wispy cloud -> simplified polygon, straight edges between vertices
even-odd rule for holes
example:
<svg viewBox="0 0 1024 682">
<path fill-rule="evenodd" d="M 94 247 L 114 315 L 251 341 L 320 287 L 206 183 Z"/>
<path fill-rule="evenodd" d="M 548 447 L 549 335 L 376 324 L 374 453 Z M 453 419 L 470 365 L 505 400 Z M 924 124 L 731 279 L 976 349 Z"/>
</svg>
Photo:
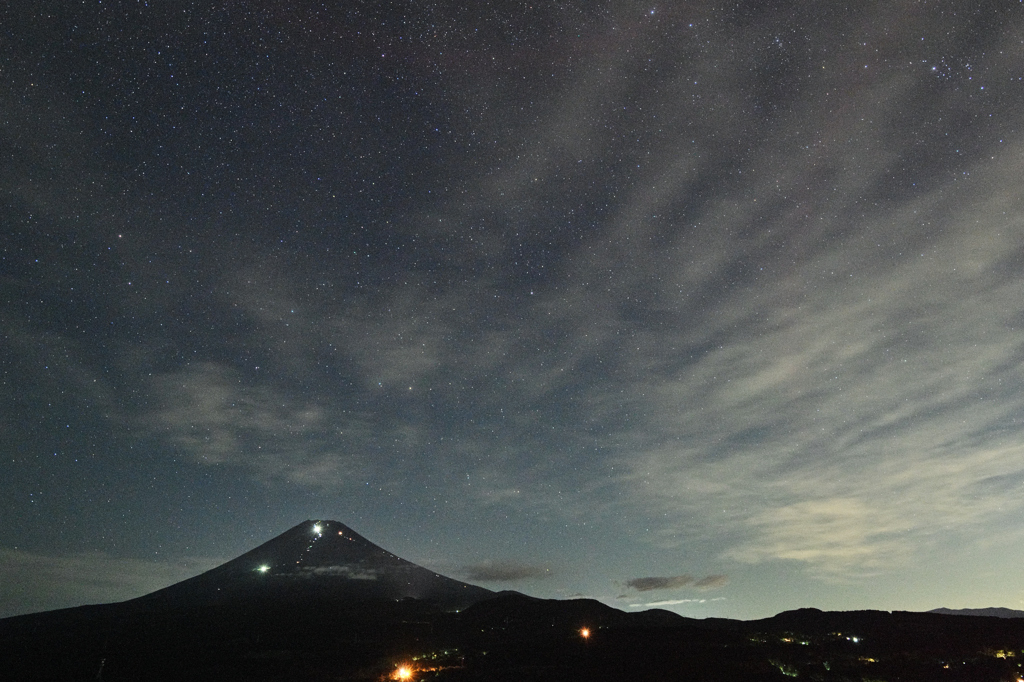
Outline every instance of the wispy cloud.
<svg viewBox="0 0 1024 682">
<path fill-rule="evenodd" d="M 626 581 L 626 586 L 633 589 L 641 592 L 653 590 L 658 590 L 671 589 L 683 587 L 693 584 L 695 580 L 692 576 L 686 575 L 662 577 L 647 577 L 630 579 Z"/>
<path fill-rule="evenodd" d="M 727 598 L 721 598 L 701 599 L 675 599 L 636 603 L 629 604 L 629 608 L 644 608 L 670 606 L 686 604 L 703 604 L 711 602 L 723 601 Z"/>
<path fill-rule="evenodd" d="M 546 578 L 551 576 L 551 569 L 542 566 L 527 564 L 511 561 L 487 561 L 482 563 L 464 567 L 459 571 L 467 580 L 485 582 L 514 582 L 527 579 Z"/>
<path fill-rule="evenodd" d="M 701 589 L 711 589 L 725 586 L 728 582 L 728 578 L 723 575 L 710 575 L 699 579 L 688 575 L 679 575 L 677 576 L 651 577 L 632 578 L 626 581 L 625 586 L 640 592 L 659 590 L 676 589 L 686 587 L 693 587 Z"/>
<path fill-rule="evenodd" d="M 711 538 L 725 559 L 749 563 L 789 560 L 830 581 L 871 576 L 921 558 L 952 535 L 967 542 L 981 529 L 1020 512 L 1024 454 L 1012 435 L 1024 409 L 1019 271 L 1021 197 L 1012 179 L 1021 174 L 1020 145 L 999 146 L 993 136 L 990 151 L 956 172 L 928 170 L 921 188 L 887 188 L 893 168 L 910 150 L 893 141 L 901 127 L 894 114 L 928 84 L 896 73 L 863 82 L 866 101 L 852 100 L 840 118 L 808 98 L 775 121 L 775 134 L 763 141 L 752 167 L 711 200 L 686 203 L 703 172 L 679 173 L 685 154 L 656 163 L 620 209 L 607 239 L 579 259 L 558 309 L 577 342 L 562 366 L 600 366 L 607 372 L 579 395 L 619 455 L 620 481 L 637 510 L 664 515 L 661 538 L 666 545 L 697 537 Z M 815 131 L 820 148 L 794 144 L 802 131 Z M 689 215 L 674 223 L 654 216 Z M 894 118 L 879 118 L 879 102 Z M 594 288 L 590 283 L 605 280 L 615 286 Z M 997 57 L 989 68 L 1004 69 Z"/>
<path fill-rule="evenodd" d="M 662 498 L 669 514 L 680 514 L 672 533 L 687 532 L 684 514 L 701 524 L 709 507 L 719 510 L 714 532 L 731 535 L 724 556 L 746 562 L 793 560 L 832 577 L 872 574 L 900 564 L 932 543 L 938 530 L 963 536 L 1020 508 L 1021 450 L 1010 437 L 1022 408 L 1021 343 L 1014 329 L 1022 312 L 1017 285 L 1003 259 L 1012 251 L 1018 200 L 1000 178 L 1019 173 L 1011 153 L 1004 167 L 986 171 L 978 186 L 949 186 L 941 193 L 911 201 L 893 214 L 896 221 L 924 220 L 938 230 L 925 247 L 904 242 L 895 253 L 884 247 L 882 264 L 847 248 L 824 251 L 783 274 L 768 277 L 718 310 L 722 324 L 701 325 L 703 340 L 679 341 L 682 347 L 702 348 L 676 371 L 660 376 L 650 373 L 627 393 L 650 418 L 648 434 L 621 434 L 640 453 L 625 460 L 638 501 Z M 858 239 L 869 245 L 883 245 L 885 224 L 867 220 Z"/>
<path fill-rule="evenodd" d="M 717 589 L 726 586 L 729 582 L 728 576 L 723 575 L 710 575 L 694 581 L 694 587 L 703 590 Z"/>
<path fill-rule="evenodd" d="M 152 379 L 151 390 L 159 406 L 155 412 L 145 416 L 148 425 L 201 464 L 227 464 L 245 467 L 267 479 L 283 479 L 309 487 L 335 486 L 359 477 L 368 467 L 362 456 L 373 439 L 369 423 L 361 416 L 333 408 L 328 399 L 319 404 L 306 396 L 299 398 L 272 384 L 251 384 L 240 373 L 219 363 L 206 362 L 193 365 L 181 371 L 160 375 Z"/>
</svg>

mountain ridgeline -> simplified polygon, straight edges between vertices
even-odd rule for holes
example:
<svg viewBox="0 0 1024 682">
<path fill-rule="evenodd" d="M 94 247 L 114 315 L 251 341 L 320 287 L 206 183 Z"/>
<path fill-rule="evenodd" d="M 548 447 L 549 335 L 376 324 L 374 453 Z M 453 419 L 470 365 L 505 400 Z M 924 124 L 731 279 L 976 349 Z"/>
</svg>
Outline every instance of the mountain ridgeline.
<svg viewBox="0 0 1024 682">
<path fill-rule="evenodd" d="M 871 611 L 831 612 L 800 608 L 764 620 L 690 619 L 659 609 L 630 614 L 589 599 L 543 600 L 512 592 L 495 592 L 446 577 L 395 556 L 336 521 L 306 521 L 226 564 L 148 595 L 120 603 L 72 608 L 0 620 L 0 677 L 13 680 L 438 680 L 461 681 L 647 680 L 756 681 L 803 679 L 823 681 L 876 680 L 975 682 L 1024 682 L 1024 618 L 950 614 Z"/>
</svg>

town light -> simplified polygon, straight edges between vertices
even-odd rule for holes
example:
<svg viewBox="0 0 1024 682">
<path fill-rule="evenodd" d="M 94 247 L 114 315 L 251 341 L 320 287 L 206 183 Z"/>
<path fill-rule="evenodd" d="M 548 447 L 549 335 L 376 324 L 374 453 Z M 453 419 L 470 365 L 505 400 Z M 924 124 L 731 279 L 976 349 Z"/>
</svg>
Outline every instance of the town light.
<svg viewBox="0 0 1024 682">
<path fill-rule="evenodd" d="M 579 632 L 580 632 L 580 636 L 585 640 L 589 639 L 591 633 L 589 628 L 588 628 L 583 627 Z"/>
</svg>

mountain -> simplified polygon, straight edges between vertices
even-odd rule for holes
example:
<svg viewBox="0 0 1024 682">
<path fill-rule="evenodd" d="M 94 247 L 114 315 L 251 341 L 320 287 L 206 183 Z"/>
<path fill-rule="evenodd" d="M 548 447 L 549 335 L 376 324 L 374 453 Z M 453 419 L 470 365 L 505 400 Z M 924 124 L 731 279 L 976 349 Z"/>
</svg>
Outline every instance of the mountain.
<svg viewBox="0 0 1024 682">
<path fill-rule="evenodd" d="M 291 601 L 311 599 L 349 602 L 412 599 L 430 603 L 444 610 L 457 610 L 495 595 L 492 591 L 446 577 L 398 557 L 376 545 L 340 522 L 327 520 L 307 520 L 239 557 L 195 577 L 133 600 L 136 604 L 157 607 L 228 603 L 256 599 Z"/>
<path fill-rule="evenodd" d="M 977 616 L 1007 618 L 1024 618 L 1024 610 L 1015 610 L 1002 607 L 992 607 L 976 609 L 951 609 L 943 607 L 931 610 L 928 613 L 965 616 Z"/>
</svg>

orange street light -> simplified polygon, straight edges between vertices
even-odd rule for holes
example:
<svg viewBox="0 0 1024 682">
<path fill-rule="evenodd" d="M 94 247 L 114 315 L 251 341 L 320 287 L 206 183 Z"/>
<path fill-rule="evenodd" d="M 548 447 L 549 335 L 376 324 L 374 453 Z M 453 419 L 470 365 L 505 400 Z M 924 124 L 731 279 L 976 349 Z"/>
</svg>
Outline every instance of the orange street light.
<svg viewBox="0 0 1024 682">
<path fill-rule="evenodd" d="M 392 677 L 393 680 L 401 680 L 399 681 L 411 680 L 413 676 L 413 671 L 411 667 L 407 665 L 402 665 L 397 669 Z"/>
<path fill-rule="evenodd" d="M 581 636 L 584 640 L 588 640 L 590 636 L 591 632 L 590 632 L 589 628 L 584 627 L 579 631 Z"/>
</svg>

